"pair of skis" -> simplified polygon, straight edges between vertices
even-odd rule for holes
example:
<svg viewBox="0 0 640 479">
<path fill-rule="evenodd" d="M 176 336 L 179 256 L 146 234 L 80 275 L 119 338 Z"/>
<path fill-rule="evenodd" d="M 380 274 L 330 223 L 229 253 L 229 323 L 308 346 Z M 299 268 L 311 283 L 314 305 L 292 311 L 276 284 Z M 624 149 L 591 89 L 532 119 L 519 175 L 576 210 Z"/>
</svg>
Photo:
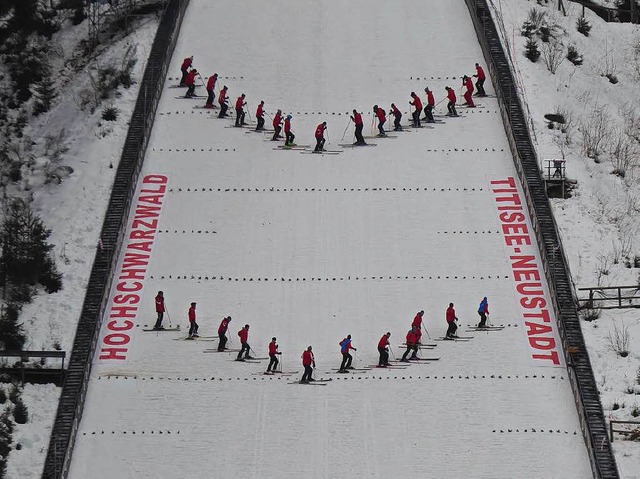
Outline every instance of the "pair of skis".
<svg viewBox="0 0 640 479">
<path fill-rule="evenodd" d="M 446 337 L 447 336 L 443 337 L 435 338 L 435 341 L 447 341 L 462 342 L 466 342 L 474 338 L 472 337 L 474 336 L 466 336 Z"/>
<path fill-rule="evenodd" d="M 332 381 L 331 377 L 328 379 L 316 379 L 311 381 L 305 382 L 297 381 L 289 382 L 288 384 L 312 385 L 315 386 L 326 386 L 328 382 Z"/>
<path fill-rule="evenodd" d="M 500 331 L 502 330 L 506 327 L 502 325 L 500 326 L 488 326 L 480 327 L 474 326 L 468 326 L 467 329 L 468 332 L 485 331 Z"/>
<path fill-rule="evenodd" d="M 260 361 L 268 359 L 269 358 L 263 357 L 251 357 L 251 356 L 247 358 L 237 358 L 232 361 L 238 362 L 242 362 L 256 364 L 260 363 Z"/>
<path fill-rule="evenodd" d="M 299 373 L 299 371 L 275 371 L 273 372 L 256 372 L 251 374 L 255 375 L 276 376 L 283 376 L 283 377 L 287 376 L 291 376 Z"/>
</svg>

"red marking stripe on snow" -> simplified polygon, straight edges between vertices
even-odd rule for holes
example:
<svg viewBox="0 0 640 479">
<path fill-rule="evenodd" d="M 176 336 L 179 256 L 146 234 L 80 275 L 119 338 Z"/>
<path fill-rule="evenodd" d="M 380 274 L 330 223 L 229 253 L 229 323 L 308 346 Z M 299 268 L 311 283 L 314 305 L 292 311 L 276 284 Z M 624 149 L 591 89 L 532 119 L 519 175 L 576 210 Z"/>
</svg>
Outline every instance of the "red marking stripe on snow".
<svg viewBox="0 0 640 479">
<path fill-rule="evenodd" d="M 506 246 L 513 251 L 509 258 L 524 321 L 527 331 L 529 345 L 533 349 L 532 359 L 537 362 L 554 365 L 560 365 L 560 359 L 557 349 L 555 326 L 551 320 L 545 297 L 540 269 L 532 246 L 532 242 L 521 200 L 513 176 L 506 179 L 490 181 L 499 213 L 499 218 Z"/>
<path fill-rule="evenodd" d="M 106 334 L 102 339 L 99 359 L 104 360 L 114 360 L 121 361 L 126 360 L 131 338 L 129 333 L 135 326 L 132 320 L 136 317 L 151 254 L 157 231 L 158 220 L 166 191 L 167 177 L 162 175 L 148 175 L 143 178 L 142 186 L 134 207 L 134 216 L 125 247 L 122 265 L 117 275 L 118 281 L 115 286 L 116 292 L 111 301 L 106 328 Z"/>
</svg>

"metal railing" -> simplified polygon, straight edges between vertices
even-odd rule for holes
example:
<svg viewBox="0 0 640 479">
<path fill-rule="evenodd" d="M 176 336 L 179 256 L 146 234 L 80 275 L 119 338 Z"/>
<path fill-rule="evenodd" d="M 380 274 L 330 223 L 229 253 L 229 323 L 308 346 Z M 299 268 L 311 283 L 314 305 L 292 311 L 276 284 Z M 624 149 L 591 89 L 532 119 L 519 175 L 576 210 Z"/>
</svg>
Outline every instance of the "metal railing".
<svg viewBox="0 0 640 479">
<path fill-rule="evenodd" d="M 604 309 L 640 308 L 640 286 L 636 285 L 634 286 L 623 286 L 595 287 L 579 288 L 578 291 L 589 291 L 589 297 L 586 299 L 579 299 L 581 307 L 589 309 L 595 308 Z M 613 297 L 608 295 L 608 291 L 614 291 Z M 623 294 L 623 291 L 629 294 L 627 295 Z M 615 304 L 606 304 L 611 302 Z M 595 294 L 599 295 L 597 298 Z"/>
<path fill-rule="evenodd" d="M 101 242 L 104 247 L 97 250 L 94 260 L 65 378 L 52 431 L 42 477 L 46 479 L 67 478 L 77 430 L 82 416 L 91 368 L 98 339 L 103 315 L 109 296 L 113 279 L 113 272 L 118 259 L 128 219 L 130 205 L 135 194 L 138 177 L 141 170 L 157 107 L 164 84 L 167 70 L 189 0 L 170 0 L 160 22 L 148 60 L 116 174 L 113 187 L 101 230 Z"/>
<path fill-rule="evenodd" d="M 502 40 L 491 14 L 487 0 L 465 0 L 469 10 L 490 74 L 495 89 L 518 176 L 522 187 L 541 257 L 542 265 L 548 285 L 568 368 L 568 373 L 594 477 L 615 479 L 619 477 L 609 438 L 596 383 L 585 344 L 577 312 L 577 305 L 567 261 L 545 189 L 545 185 L 534 148 L 526 115 L 518 96 L 511 66 L 502 45 Z"/>
<path fill-rule="evenodd" d="M 629 9 L 618 7 L 610 7 L 596 3 L 590 0 L 568 0 L 572 2 L 580 4 L 583 8 L 583 13 L 585 6 L 607 22 L 623 22 L 640 23 L 640 7 L 638 7 L 635 0 L 631 0 L 629 3 Z"/>
<path fill-rule="evenodd" d="M 613 443 L 615 433 L 627 435 L 632 434 L 636 435 L 640 438 L 640 421 L 630 421 L 614 420 L 610 420 L 609 425 L 610 439 Z M 633 429 L 619 428 L 614 427 L 617 424 L 631 424 L 637 426 L 637 427 Z"/>
</svg>

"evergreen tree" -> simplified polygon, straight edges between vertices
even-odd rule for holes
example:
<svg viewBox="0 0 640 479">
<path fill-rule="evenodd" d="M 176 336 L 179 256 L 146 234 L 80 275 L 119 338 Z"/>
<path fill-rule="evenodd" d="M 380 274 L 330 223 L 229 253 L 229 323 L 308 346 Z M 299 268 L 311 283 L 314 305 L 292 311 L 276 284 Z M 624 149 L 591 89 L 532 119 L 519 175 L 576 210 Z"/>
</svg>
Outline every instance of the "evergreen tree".
<svg viewBox="0 0 640 479">
<path fill-rule="evenodd" d="M 22 324 L 18 322 L 19 318 L 20 307 L 14 303 L 10 303 L 4 304 L 0 307 L 0 342 L 3 348 L 7 350 L 21 350 L 26 340 L 23 330 Z"/>
<path fill-rule="evenodd" d="M 538 43 L 533 39 L 531 38 L 527 40 L 525 47 L 525 56 L 531 61 L 535 63 L 539 58 L 541 54 L 538 48 Z"/>
<path fill-rule="evenodd" d="M 33 113 L 35 115 L 49 111 L 53 101 L 57 95 L 56 86 L 51 74 L 50 67 L 47 65 L 42 77 L 36 84 L 35 91 L 36 100 L 34 104 Z"/>
<path fill-rule="evenodd" d="M 50 292 L 55 292 L 61 288 L 61 277 L 50 254 L 53 246 L 46 242 L 52 232 L 45 228 L 44 224 L 40 218 L 34 214 L 29 205 L 20 200 L 13 200 L 8 204 L 5 221 L 0 232 L 0 244 L 2 248 L 2 253 L 0 257 L 0 266 L 4 272 L 5 282 L 5 288 L 9 282 L 15 285 L 34 285 L 39 282 Z"/>
</svg>

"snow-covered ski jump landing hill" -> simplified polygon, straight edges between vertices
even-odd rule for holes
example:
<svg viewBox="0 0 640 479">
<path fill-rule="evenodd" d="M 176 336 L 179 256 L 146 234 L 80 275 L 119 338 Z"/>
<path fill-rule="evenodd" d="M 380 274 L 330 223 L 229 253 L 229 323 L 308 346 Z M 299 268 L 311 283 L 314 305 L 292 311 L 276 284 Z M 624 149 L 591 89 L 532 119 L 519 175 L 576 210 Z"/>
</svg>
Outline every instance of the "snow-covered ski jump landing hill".
<svg viewBox="0 0 640 479">
<path fill-rule="evenodd" d="M 372 136 L 372 105 L 388 108 L 393 101 L 408 113 L 411 90 L 423 97 L 428 85 L 441 101 L 449 84 L 460 94 L 461 77 L 483 61 L 464 0 L 271 0 L 191 0 L 150 142 L 109 311 L 104 324 L 70 471 L 71 478 L 395 478 L 412 476 L 440 478 L 587 478 L 591 474 L 538 255 L 529 220 L 520 209 L 521 195 L 495 97 L 478 99 L 479 109 L 459 108 L 460 118 L 447 118 L 445 101 L 437 106 L 440 123 L 385 139 L 367 138 L 376 147 L 344 148 L 337 145 L 354 141 L 347 111 L 364 111 L 365 135 Z M 179 98 L 185 91 L 174 87 L 182 59 L 191 55 L 204 78 L 217 72 L 233 103 L 244 92 L 251 120 L 260 99 L 271 116 L 279 108 L 293 116 L 292 127 L 298 145 L 311 145 L 316 124 L 328 121 L 328 150 L 341 150 L 337 155 L 315 155 L 301 150 L 283 151 L 265 135 L 231 127 L 233 120 L 216 118 L 218 110 L 195 109 L 205 101 Z M 404 369 L 372 369 L 336 375 L 341 358 L 338 341 L 352 334 L 357 369 L 377 363 L 377 340 L 389 330 L 395 357 L 416 312 L 425 309 L 426 342 L 438 345 L 420 354 L 440 360 L 410 364 Z M 214 337 L 221 318 L 231 315 L 230 347 L 238 347 L 237 330 L 249 323 L 249 342 L 258 357 L 265 357 L 270 339 L 277 336 L 284 371 L 299 371 L 291 376 L 263 376 L 267 361 L 235 363 L 233 353 L 204 353 L 218 344 Z M 333 379 L 323 387 L 295 384 L 302 372 L 300 354 L 310 344 L 316 353 L 316 378 Z M 171 326 L 181 325 L 179 332 L 143 332 L 155 322 L 154 295 L 164 290 Z M 454 302 L 465 341 L 435 341 L 445 333 L 445 309 Z M 468 332 L 478 322 L 477 307 L 484 295 L 488 297 L 491 323 L 506 326 L 500 331 Z M 187 308 L 196 301 L 201 340 L 186 341 Z"/>
</svg>

